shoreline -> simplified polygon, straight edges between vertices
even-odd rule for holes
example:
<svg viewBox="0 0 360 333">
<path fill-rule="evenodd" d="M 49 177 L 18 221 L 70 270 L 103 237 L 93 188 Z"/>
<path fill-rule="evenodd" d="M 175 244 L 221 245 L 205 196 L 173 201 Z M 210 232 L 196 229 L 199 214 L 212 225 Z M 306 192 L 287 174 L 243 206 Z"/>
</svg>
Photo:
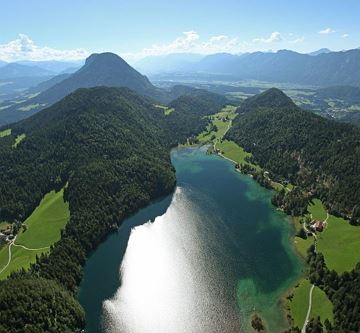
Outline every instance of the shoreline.
<svg viewBox="0 0 360 333">
<path fill-rule="evenodd" d="M 289 224 L 292 230 L 288 238 L 288 242 L 294 253 L 301 263 L 301 274 L 298 279 L 285 290 L 281 295 L 279 299 L 280 307 L 282 310 L 284 321 L 288 323 L 289 327 L 293 326 L 292 325 L 293 318 L 292 318 L 290 309 L 288 308 L 290 301 L 288 298 L 291 294 L 292 295 L 297 286 L 306 278 L 304 270 L 306 266 L 305 263 L 305 257 L 300 253 L 295 244 L 296 234 L 296 228 L 295 223 L 297 222 L 293 216 L 287 214 L 281 210 L 286 216 Z M 212 153 L 212 155 L 218 156 L 233 163 L 235 165 L 238 163 L 220 153 Z M 252 175 L 243 173 L 239 169 L 235 168 L 235 171 L 243 175 L 248 176 L 253 179 Z M 276 191 L 276 189 L 268 189 L 257 182 L 256 183 L 265 189 L 271 191 Z M 265 319 L 261 318 L 265 324 L 266 323 Z"/>
<path fill-rule="evenodd" d="M 290 310 L 288 307 L 289 302 L 288 297 L 292 294 L 295 289 L 305 278 L 305 274 L 304 270 L 306 266 L 305 265 L 305 259 L 299 251 L 295 245 L 296 231 L 295 220 L 293 216 L 287 214 L 281 210 L 286 216 L 286 218 L 291 228 L 288 238 L 288 242 L 294 254 L 299 260 L 301 264 L 301 273 L 299 277 L 287 288 L 282 292 L 278 300 L 281 311 L 283 316 L 284 322 L 288 322 L 288 329 L 292 326 L 291 320 L 293 320 Z M 266 190 L 272 191 L 276 191 L 276 188 L 269 189 L 263 186 L 254 180 L 252 175 L 243 173 L 240 169 L 234 168 L 236 172 L 253 179 L 257 184 Z M 227 157 L 220 153 L 213 153 L 215 152 L 209 154 L 211 155 L 218 156 L 224 159 L 229 161 L 235 165 L 237 164 L 237 162 L 228 157 Z M 178 147 L 179 149 L 195 147 L 199 147 L 206 146 L 206 144 L 194 144 L 187 147 Z M 261 318 L 266 325 L 267 319 Z M 253 312 L 249 319 L 251 322 L 251 317 L 257 312 Z M 213 149 L 215 146 L 213 144 Z"/>
</svg>

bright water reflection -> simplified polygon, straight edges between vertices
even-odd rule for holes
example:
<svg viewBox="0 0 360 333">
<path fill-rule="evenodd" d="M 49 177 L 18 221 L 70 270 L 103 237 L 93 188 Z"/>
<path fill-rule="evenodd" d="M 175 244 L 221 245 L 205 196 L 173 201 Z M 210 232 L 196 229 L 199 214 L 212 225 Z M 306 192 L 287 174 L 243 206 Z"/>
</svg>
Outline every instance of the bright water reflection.
<svg viewBox="0 0 360 333">
<path fill-rule="evenodd" d="M 221 255 L 225 255 L 217 236 L 212 230 L 210 221 L 215 218 L 192 204 L 192 198 L 200 195 L 190 190 L 178 188 L 167 212 L 156 220 L 137 227 L 132 230 L 121 268 L 121 286 L 113 298 L 104 302 L 104 323 L 107 332 L 131 332 L 136 333 L 155 332 L 159 333 L 166 332 L 240 332 L 239 312 L 236 303 L 236 289 L 230 289 L 227 283 L 229 278 L 227 268 L 221 264 Z"/>
</svg>

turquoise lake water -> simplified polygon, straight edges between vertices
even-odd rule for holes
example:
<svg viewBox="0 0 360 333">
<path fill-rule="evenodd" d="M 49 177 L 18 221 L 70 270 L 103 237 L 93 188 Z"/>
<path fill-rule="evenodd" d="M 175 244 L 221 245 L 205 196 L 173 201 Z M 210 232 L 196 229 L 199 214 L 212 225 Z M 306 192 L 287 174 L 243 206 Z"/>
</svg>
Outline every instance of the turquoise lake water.
<svg viewBox="0 0 360 333">
<path fill-rule="evenodd" d="M 302 266 L 291 245 L 292 227 L 286 216 L 271 205 L 271 192 L 261 187 L 249 177 L 236 172 L 232 163 L 219 157 L 207 154 L 203 148 L 188 148 L 172 151 L 172 160 L 177 176 L 177 188 L 173 194 L 150 205 L 125 221 L 116 233 L 107 238 L 88 260 L 84 270 L 84 278 L 80 287 L 79 299 L 86 312 L 87 332 L 171 333 L 184 332 L 251 332 L 250 319 L 255 310 L 266 323 L 269 332 L 277 333 L 286 328 L 287 324 L 282 307 L 281 298 L 300 276 Z"/>
</svg>

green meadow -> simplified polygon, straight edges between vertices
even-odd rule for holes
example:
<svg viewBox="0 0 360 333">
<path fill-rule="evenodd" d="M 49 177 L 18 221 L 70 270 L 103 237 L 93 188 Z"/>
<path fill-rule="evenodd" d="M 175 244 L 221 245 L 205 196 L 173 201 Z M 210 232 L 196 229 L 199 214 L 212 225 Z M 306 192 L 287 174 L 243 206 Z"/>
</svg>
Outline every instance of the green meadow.
<svg viewBox="0 0 360 333">
<path fill-rule="evenodd" d="M 13 144 L 13 148 L 16 148 L 20 143 L 22 141 L 26 138 L 26 134 L 23 133 L 23 134 L 17 136 L 15 140 L 15 143 Z"/>
<path fill-rule="evenodd" d="M 224 156 L 240 164 L 249 163 L 244 159 L 251 156 L 251 154 L 245 151 L 242 147 L 238 146 L 235 142 L 231 141 L 224 140 L 221 142 L 217 143 L 216 148 L 217 148 L 221 151 Z"/>
<path fill-rule="evenodd" d="M 309 303 L 309 294 L 311 286 L 310 282 L 307 280 L 302 280 L 300 284 L 295 288 L 293 293 L 293 297 L 289 305 L 291 315 L 294 321 L 294 325 L 302 329 L 307 314 Z M 325 319 L 327 319 L 333 322 L 333 306 L 325 293 L 319 288 L 315 287 L 312 294 L 312 306 L 309 318 L 320 316 L 322 322 L 324 323 Z"/>
<path fill-rule="evenodd" d="M 321 201 L 322 200 L 316 199 L 315 198 L 309 206 L 308 205 L 308 210 L 309 212 L 312 216 L 315 219 L 323 221 L 326 219 L 327 215 L 327 214 L 326 210 Z"/>
<path fill-rule="evenodd" d="M 159 108 L 163 110 L 165 115 L 169 115 L 170 114 L 174 111 L 176 110 L 174 108 L 170 108 L 166 106 L 158 104 L 155 104 L 157 105 L 153 105 L 157 108 Z"/>
<path fill-rule="evenodd" d="M 330 215 L 328 221 L 327 226 L 323 233 L 319 234 L 317 245 L 317 251 L 323 254 L 325 259 L 326 264 L 329 269 L 334 269 L 336 272 L 341 273 L 352 270 L 360 260 L 360 253 L 359 249 L 360 239 L 360 228 L 349 224 L 349 222 L 341 218 Z"/>
<path fill-rule="evenodd" d="M 11 247 L 11 260 L 10 264 L 0 275 L 0 280 L 6 277 L 12 272 L 22 268 L 26 269 L 30 267 L 30 264 L 35 262 L 37 255 L 48 252 L 51 245 L 60 240 L 61 231 L 69 220 L 70 214 L 68 204 L 63 199 L 63 190 L 57 192 L 53 191 L 45 195 L 38 207 L 34 211 L 24 222 L 25 228 L 23 227 L 19 232 L 14 243 Z M 0 272 L 8 261 L 8 249 L 9 245 L 7 244 L 0 249 Z"/>
<path fill-rule="evenodd" d="M 341 218 L 329 215 L 326 226 L 323 232 L 317 232 L 317 251 L 323 254 L 325 259 L 326 264 L 329 269 L 333 269 L 340 274 L 346 271 L 351 271 L 360 260 L 360 253 L 359 249 L 360 239 L 360 228 L 350 225 L 349 222 Z M 325 208 L 320 200 L 316 199 L 308 207 L 309 212 L 314 219 L 326 221 L 327 213 Z M 296 249 L 303 257 L 307 257 L 307 250 L 314 242 L 314 238 L 309 236 L 306 240 L 296 237 L 294 241 Z M 296 220 L 295 225 L 296 229 L 298 229 L 300 225 Z"/>
<path fill-rule="evenodd" d="M 5 129 L 7 130 L 0 131 L 0 138 L 5 137 L 11 135 L 12 130 L 10 129 Z"/>
</svg>

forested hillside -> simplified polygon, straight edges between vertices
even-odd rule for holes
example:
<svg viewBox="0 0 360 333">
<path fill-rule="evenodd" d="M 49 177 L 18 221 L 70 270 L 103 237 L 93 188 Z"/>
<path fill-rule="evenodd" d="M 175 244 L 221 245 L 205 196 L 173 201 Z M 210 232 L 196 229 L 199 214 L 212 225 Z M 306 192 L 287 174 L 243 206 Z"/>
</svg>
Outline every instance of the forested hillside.
<svg viewBox="0 0 360 333">
<path fill-rule="evenodd" d="M 174 145 L 180 142 L 185 143 L 186 139 L 201 132 L 206 126 L 209 120 L 204 118 L 205 116 L 216 113 L 218 111 L 226 104 L 226 98 L 222 96 L 202 90 L 189 88 L 189 90 L 186 95 L 181 96 L 170 103 L 169 107 L 176 110 L 165 117 L 165 124 L 164 128 L 172 145 Z"/>
<path fill-rule="evenodd" d="M 177 142 L 186 140 L 186 135 L 193 135 L 208 124 L 200 119 L 205 114 L 218 111 L 222 107 L 223 97 L 203 91 L 196 96 L 185 97 L 187 102 L 183 103 L 181 98 L 171 106 L 176 109 L 167 116 L 163 109 L 128 89 L 99 87 L 78 90 L 50 108 L 42 111 L 28 119 L 11 126 L 12 134 L 0 139 L 0 220 L 22 221 L 33 211 L 45 194 L 54 189 L 61 189 L 67 184 L 64 195 L 65 200 L 69 202 L 70 220 L 62 234 L 62 238 L 52 249 L 49 256 L 42 256 L 29 272 L 16 273 L 0 285 L 0 332 L 22 332 L 26 323 L 30 332 L 80 332 L 84 326 L 84 315 L 74 296 L 82 274 L 82 267 L 88 254 L 129 215 L 152 200 L 173 191 L 175 183 L 175 173 L 170 161 L 169 148 Z M 27 135 L 15 148 L 12 143 L 19 134 Z M 35 284 L 43 286 L 37 290 L 36 301 L 33 300 Z"/>
<path fill-rule="evenodd" d="M 277 89 L 271 89 L 248 100 L 239 110 L 233 126 L 227 135 L 228 139 L 233 140 L 248 151 L 252 153 L 257 162 L 272 173 L 272 177 L 286 179 L 297 185 L 299 185 L 306 191 L 321 198 L 326 204 L 332 213 L 353 216 L 357 224 L 359 220 L 358 212 L 359 208 L 360 188 L 360 130 L 356 127 L 325 119 L 309 112 L 304 111 L 297 107 L 287 96 Z"/>
</svg>

